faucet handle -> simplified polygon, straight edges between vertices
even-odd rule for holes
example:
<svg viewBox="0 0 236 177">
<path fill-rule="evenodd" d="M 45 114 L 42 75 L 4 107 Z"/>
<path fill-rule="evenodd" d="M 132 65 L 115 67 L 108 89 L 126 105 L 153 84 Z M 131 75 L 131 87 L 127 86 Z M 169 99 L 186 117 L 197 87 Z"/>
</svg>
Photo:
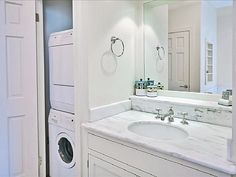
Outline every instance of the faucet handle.
<svg viewBox="0 0 236 177">
<path fill-rule="evenodd" d="M 157 114 L 155 117 L 156 119 L 160 119 L 162 117 L 160 112 L 163 110 L 160 108 L 156 108 Z"/>
<path fill-rule="evenodd" d="M 168 112 L 170 115 L 174 115 L 175 113 L 172 106 L 170 106 Z"/>
<path fill-rule="evenodd" d="M 184 125 L 188 125 L 189 124 L 187 120 L 186 121 L 186 116 L 189 114 L 186 112 L 181 112 L 182 117 L 183 115 L 183 120 L 180 122 Z"/>
</svg>

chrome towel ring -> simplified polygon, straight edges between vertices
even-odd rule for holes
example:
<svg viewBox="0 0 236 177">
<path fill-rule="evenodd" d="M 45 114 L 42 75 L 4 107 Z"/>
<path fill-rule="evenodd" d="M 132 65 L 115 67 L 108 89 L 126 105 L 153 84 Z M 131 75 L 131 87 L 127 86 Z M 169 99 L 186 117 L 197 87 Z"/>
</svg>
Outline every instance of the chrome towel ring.
<svg viewBox="0 0 236 177">
<path fill-rule="evenodd" d="M 156 49 L 158 53 L 159 59 L 162 60 L 163 60 L 163 57 L 165 57 L 165 51 L 164 47 L 160 46 L 157 46 Z M 163 56 L 161 56 L 160 51 L 161 49 L 163 53 Z"/>
<path fill-rule="evenodd" d="M 124 43 L 122 40 L 114 36 L 112 36 L 111 39 L 111 52 L 117 57 L 121 57 L 124 53 L 125 48 Z M 116 54 L 113 49 L 113 45 L 117 42 L 115 41 L 120 41 L 122 45 L 122 50 L 121 54 Z"/>
</svg>

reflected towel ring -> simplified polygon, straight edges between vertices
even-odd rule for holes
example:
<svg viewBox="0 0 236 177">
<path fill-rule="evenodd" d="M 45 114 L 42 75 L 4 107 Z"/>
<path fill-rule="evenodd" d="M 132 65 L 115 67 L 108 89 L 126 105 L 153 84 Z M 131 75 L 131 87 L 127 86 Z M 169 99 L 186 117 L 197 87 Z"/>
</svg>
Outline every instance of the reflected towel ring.
<svg viewBox="0 0 236 177">
<path fill-rule="evenodd" d="M 161 61 L 162 59 L 163 61 L 163 57 L 165 57 L 165 51 L 164 47 L 157 46 L 156 49 L 158 53 L 158 55 Z M 162 50 L 163 54 L 163 56 L 160 55 L 160 50 Z"/>
<path fill-rule="evenodd" d="M 122 40 L 116 37 L 112 36 L 111 39 L 111 52 L 117 57 L 121 57 L 124 53 L 125 48 L 124 43 Z M 117 42 L 115 41 L 120 41 L 122 45 L 122 51 L 120 55 L 119 53 L 119 55 L 114 52 L 113 47 L 113 45 Z"/>
</svg>

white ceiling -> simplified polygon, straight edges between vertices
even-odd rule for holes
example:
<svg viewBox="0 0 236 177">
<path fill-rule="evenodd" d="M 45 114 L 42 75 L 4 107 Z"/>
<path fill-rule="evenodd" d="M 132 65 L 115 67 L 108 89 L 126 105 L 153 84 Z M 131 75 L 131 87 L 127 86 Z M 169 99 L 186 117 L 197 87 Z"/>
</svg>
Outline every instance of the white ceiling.
<svg viewBox="0 0 236 177">
<path fill-rule="evenodd" d="M 178 2 L 169 4 L 169 10 L 173 10 L 187 6 L 192 5 L 200 4 L 201 1 L 176 1 Z"/>
<path fill-rule="evenodd" d="M 208 0 L 210 4 L 211 3 L 215 8 L 220 8 L 228 6 L 232 6 L 233 4 L 233 0 Z"/>
</svg>

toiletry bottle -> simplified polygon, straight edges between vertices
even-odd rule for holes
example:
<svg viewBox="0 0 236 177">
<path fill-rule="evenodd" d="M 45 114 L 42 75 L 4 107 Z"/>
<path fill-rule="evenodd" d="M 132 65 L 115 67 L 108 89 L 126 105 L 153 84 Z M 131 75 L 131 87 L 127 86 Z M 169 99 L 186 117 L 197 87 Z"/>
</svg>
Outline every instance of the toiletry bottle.
<svg viewBox="0 0 236 177">
<path fill-rule="evenodd" d="M 141 81 L 136 81 L 135 91 L 137 96 L 146 96 L 146 87 L 145 89 L 146 85 L 146 82 L 141 79 L 139 80 Z"/>
<path fill-rule="evenodd" d="M 150 78 L 147 78 L 146 84 L 147 86 L 151 86 L 154 85 L 154 80 L 150 80 Z"/>
<path fill-rule="evenodd" d="M 158 82 L 157 87 L 158 90 L 161 90 L 162 87 L 161 82 Z"/>
<path fill-rule="evenodd" d="M 223 91 L 222 93 L 222 97 L 218 102 L 219 105 L 228 106 L 232 106 L 232 101 L 230 100 L 230 96 L 231 92 L 229 91 Z"/>
</svg>

